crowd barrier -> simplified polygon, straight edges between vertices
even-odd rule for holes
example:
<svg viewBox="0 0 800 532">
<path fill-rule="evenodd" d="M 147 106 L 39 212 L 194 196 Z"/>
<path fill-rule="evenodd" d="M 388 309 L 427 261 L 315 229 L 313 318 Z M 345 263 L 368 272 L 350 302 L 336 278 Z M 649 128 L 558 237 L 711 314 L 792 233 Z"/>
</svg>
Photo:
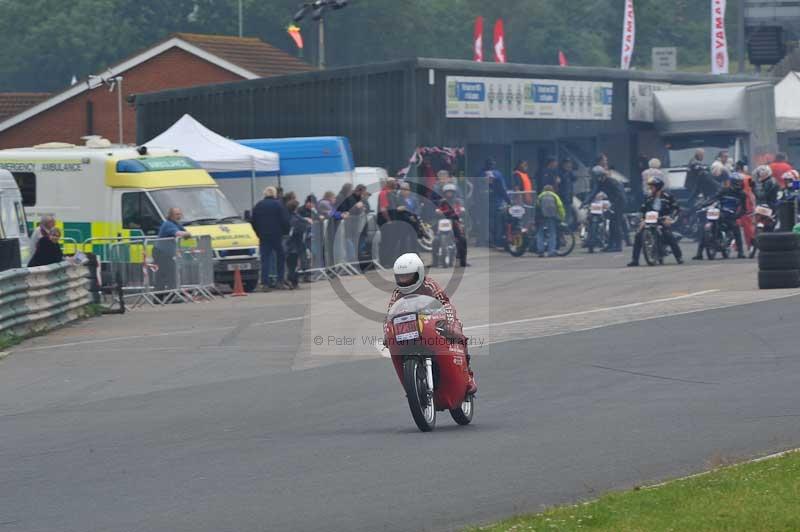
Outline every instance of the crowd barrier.
<svg viewBox="0 0 800 532">
<path fill-rule="evenodd" d="M 23 336 L 53 329 L 75 320 L 82 316 L 91 300 L 85 266 L 72 264 L 68 261 L 55 264 L 31 268 L 19 268 L 0 272 L 0 334 Z"/>
<path fill-rule="evenodd" d="M 97 257 L 97 283 L 100 292 L 106 295 L 117 293 L 121 293 L 120 305 L 132 309 L 144 306 L 152 307 L 179 302 L 187 303 L 213 300 L 218 294 L 214 284 L 214 254 L 209 236 L 199 236 L 186 239 L 137 237 L 133 238 L 110 238 L 90 239 L 84 242 L 84 247 L 89 246 L 94 250 Z"/>
</svg>

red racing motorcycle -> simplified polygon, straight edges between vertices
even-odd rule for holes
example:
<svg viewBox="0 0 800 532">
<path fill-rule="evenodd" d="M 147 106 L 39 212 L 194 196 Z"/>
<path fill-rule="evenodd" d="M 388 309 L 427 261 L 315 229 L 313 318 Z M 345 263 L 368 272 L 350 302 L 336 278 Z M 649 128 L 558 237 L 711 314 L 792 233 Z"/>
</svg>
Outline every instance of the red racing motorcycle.
<svg viewBox="0 0 800 532">
<path fill-rule="evenodd" d="M 465 348 L 462 342 L 447 336 L 447 324 L 444 306 L 435 298 L 422 295 L 409 295 L 399 300 L 389 309 L 384 326 L 385 342 L 390 351 L 392 362 L 399 378 L 405 389 L 408 402 L 414 421 L 421 431 L 429 432 L 435 429 L 437 411 L 448 410 L 458 425 L 467 425 L 472 421 L 474 410 L 474 396 L 467 394 L 469 375 Z"/>
</svg>

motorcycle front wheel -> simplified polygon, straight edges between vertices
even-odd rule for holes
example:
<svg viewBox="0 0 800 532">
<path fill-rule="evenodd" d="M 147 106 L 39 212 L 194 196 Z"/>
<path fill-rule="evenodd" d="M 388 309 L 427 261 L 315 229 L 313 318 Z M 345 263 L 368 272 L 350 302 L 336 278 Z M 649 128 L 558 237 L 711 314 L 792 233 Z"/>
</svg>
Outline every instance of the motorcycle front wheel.
<svg viewBox="0 0 800 532">
<path fill-rule="evenodd" d="M 468 425 L 472 421 L 474 413 L 474 396 L 470 394 L 458 408 L 450 410 L 450 413 L 455 422 L 460 425 Z"/>
<path fill-rule="evenodd" d="M 645 261 L 649 266 L 653 266 L 660 262 L 658 239 L 653 230 L 645 230 L 643 237 L 643 247 L 642 249 Z"/>
<path fill-rule="evenodd" d="M 436 412 L 432 397 L 432 392 L 429 397 L 427 386 L 426 369 L 418 358 L 409 358 L 403 363 L 404 377 L 404 385 L 408 402 L 414 421 L 421 432 L 430 432 L 434 430 L 436 422 Z"/>
</svg>

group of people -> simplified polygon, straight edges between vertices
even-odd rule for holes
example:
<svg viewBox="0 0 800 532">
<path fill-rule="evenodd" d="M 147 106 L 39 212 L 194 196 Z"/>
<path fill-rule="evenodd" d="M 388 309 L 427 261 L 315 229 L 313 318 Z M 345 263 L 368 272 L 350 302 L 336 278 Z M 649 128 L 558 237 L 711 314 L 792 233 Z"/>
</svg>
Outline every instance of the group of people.
<svg viewBox="0 0 800 532">
<path fill-rule="evenodd" d="M 60 245 L 61 233 L 60 229 L 56 225 L 56 219 L 52 216 L 46 215 L 41 218 L 40 223 L 31 236 L 31 244 L 32 254 L 27 265 L 29 267 L 41 266 L 58 263 L 64 260 L 64 256 Z"/>
<path fill-rule="evenodd" d="M 777 206 L 781 191 L 791 187 L 791 182 L 798 179 L 798 174 L 788 161 L 786 154 L 778 153 L 772 163 L 757 167 L 751 176 L 746 164 L 741 161 L 733 163 L 727 151 L 722 149 L 710 166 L 705 164 L 705 149 L 697 149 L 688 164 L 685 186 L 690 193 L 689 208 L 718 204 L 720 213 L 719 224 L 734 237 L 738 258 L 746 258 L 745 250 L 753 247 L 755 238 L 754 210 L 757 205 L 765 205 L 774 210 Z M 658 212 L 664 243 L 670 246 L 678 264 L 683 262 L 681 249 L 672 231 L 672 226 L 680 213 L 680 207 L 668 190 L 669 186 L 658 159 L 652 159 L 642 176 L 647 194 L 640 210 L 642 215 L 654 211 Z M 636 235 L 632 260 L 628 266 L 638 266 L 642 245 L 644 220 Z M 706 244 L 702 235 L 702 223 L 697 238 L 697 251 L 692 260 L 703 260 L 703 252 Z"/>
</svg>

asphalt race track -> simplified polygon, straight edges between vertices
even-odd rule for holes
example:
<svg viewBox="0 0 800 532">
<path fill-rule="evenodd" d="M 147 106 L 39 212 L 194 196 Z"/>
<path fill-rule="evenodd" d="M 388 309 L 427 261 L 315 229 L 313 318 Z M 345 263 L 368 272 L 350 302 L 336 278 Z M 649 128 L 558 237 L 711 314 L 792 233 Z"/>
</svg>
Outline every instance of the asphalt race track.
<svg viewBox="0 0 800 532">
<path fill-rule="evenodd" d="M 760 455 L 800 445 L 800 409 L 797 405 L 800 371 L 795 318 L 800 298 L 789 298 L 617 325 L 563 335 L 495 344 L 490 355 L 474 357 L 480 388 L 474 425 L 462 429 L 441 413 L 437 432 L 422 435 L 414 427 L 399 383 L 386 359 L 368 359 L 294 371 L 284 368 L 269 373 L 82 402 L 58 401 L 0 415 L 0 531 L 118 532 L 209 531 L 364 531 L 453 530 L 520 512 L 698 471 L 716 460 Z"/>
</svg>

